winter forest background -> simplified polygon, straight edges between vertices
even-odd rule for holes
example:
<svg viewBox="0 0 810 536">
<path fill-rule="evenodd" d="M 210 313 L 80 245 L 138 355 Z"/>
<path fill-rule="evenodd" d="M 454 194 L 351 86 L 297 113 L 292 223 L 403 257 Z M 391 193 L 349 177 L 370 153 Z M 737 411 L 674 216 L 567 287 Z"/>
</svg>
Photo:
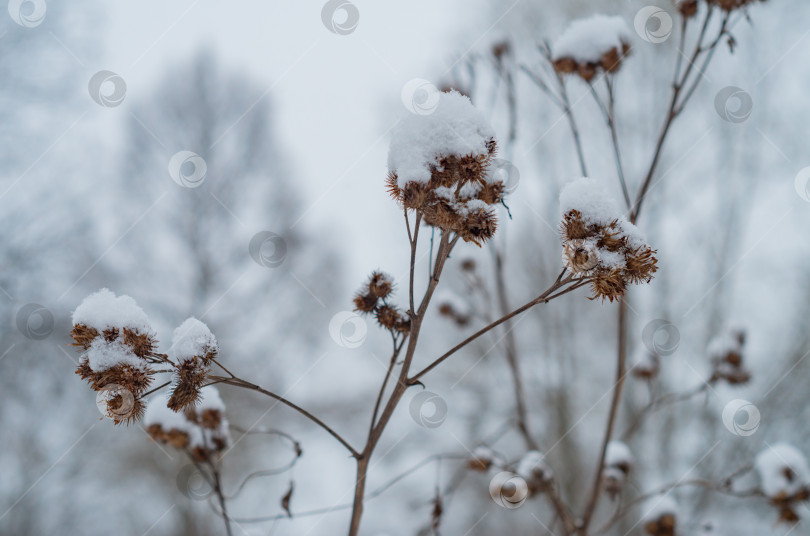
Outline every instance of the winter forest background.
<svg viewBox="0 0 810 536">
<path fill-rule="evenodd" d="M 561 269 L 558 196 L 562 185 L 581 174 L 566 118 L 520 67 L 543 73 L 544 59 L 536 44 L 556 39 L 571 20 L 597 13 L 623 16 L 631 29 L 639 10 L 653 4 L 680 20 L 670 0 L 517 0 L 354 2 L 360 23 L 349 31 L 333 31 L 320 2 L 115 2 L 50 0 L 11 3 L 0 19 L 0 222 L 0 315 L 0 534 L 222 534 L 222 523 L 199 491 L 182 454 L 151 442 L 141 426 L 116 427 L 95 409 L 95 396 L 74 373 L 79 355 L 70 348 L 71 313 L 85 296 L 103 287 L 132 296 L 148 312 L 162 342 L 190 314 L 204 320 L 219 340 L 220 356 L 231 370 L 306 407 L 351 440 L 362 441 L 389 355 L 391 338 L 368 320 L 341 325 L 357 288 L 373 269 L 384 269 L 399 282 L 396 298 L 404 304 L 410 252 L 400 210 L 384 189 L 389 134 L 407 107 L 404 88 L 415 79 L 465 89 L 494 125 L 504 157 L 519 170 L 519 183 L 502 210 L 497 236 L 482 248 L 462 243 L 454 252 L 439 286 L 476 312 L 464 327 L 432 310 L 419 342 L 425 364 L 499 313 L 494 262 L 500 259 L 508 304 L 518 306 L 545 289 Z M 640 225 L 658 252 L 659 270 L 651 284 L 629 290 L 628 343 L 630 359 L 644 349 L 644 328 L 666 320 L 660 374 L 654 382 L 628 377 L 616 436 L 629 428 L 654 393 L 697 393 L 655 410 L 626 439 L 636 461 L 624 491 L 628 499 L 672 482 L 701 478 L 720 483 L 770 445 L 786 441 L 810 456 L 809 360 L 810 246 L 805 236 L 810 219 L 806 142 L 810 4 L 802 0 L 756 2 L 733 29 L 734 51 L 724 41 L 667 143 Z M 488 334 L 421 380 L 438 403 L 423 416 L 416 387 L 406 394 L 375 454 L 366 492 L 382 491 L 367 500 L 361 534 L 432 534 L 437 490 L 442 494 L 441 534 L 548 534 L 552 516 L 546 503 L 533 497 L 517 509 L 503 508 L 489 494 L 491 474 L 465 470 L 465 462 L 483 442 L 511 461 L 527 452 L 517 429 L 507 347 L 518 354 L 529 423 L 566 499 L 579 509 L 587 500 L 607 414 L 616 352 L 616 303 L 587 300 L 585 288 L 520 316 L 511 335 Z M 224 485 L 234 492 L 253 471 L 276 472 L 249 479 L 230 503 L 236 534 L 343 534 L 349 520 L 355 462 L 324 431 L 274 401 L 226 386 L 220 388 L 235 439 L 245 430 L 279 429 L 293 436 L 304 450 L 299 460 L 285 436 L 246 434 L 224 460 Z M 643 39 L 641 29 L 615 83 L 617 125 L 630 191 L 639 185 L 665 113 L 677 44 L 675 37 Z M 809 534 L 807 524 L 776 524 L 779 513 L 761 497 L 735 498 L 698 486 L 672 490 L 679 512 L 678 534 Z M 585 84 L 570 82 L 569 92 L 592 177 L 603 177 L 619 200 L 610 134 Z M 707 345 L 728 327 L 744 329 L 747 384 L 703 383 L 713 373 Z M 179 150 L 201 154 L 207 169 L 202 185 L 185 189 L 172 180 L 168 162 Z M 269 267 L 248 246 L 261 231 L 284 238 Z M 755 405 L 758 421 L 744 430 L 722 417 L 739 400 Z M 611 526 L 607 534 L 642 534 L 640 506 Z M 730 117 L 717 96 L 728 87 L 742 88 L 744 113 Z M 514 94 L 503 84 L 493 47 L 507 40 Z M 472 259 L 486 292 L 470 293 L 461 260 Z M 608 520 L 616 503 L 603 498 L 598 514 Z M 289 520 L 280 503 L 293 482 Z M 741 480 L 741 489 L 758 485 L 753 472 Z M 425 255 L 417 265 L 428 275 Z"/>
</svg>

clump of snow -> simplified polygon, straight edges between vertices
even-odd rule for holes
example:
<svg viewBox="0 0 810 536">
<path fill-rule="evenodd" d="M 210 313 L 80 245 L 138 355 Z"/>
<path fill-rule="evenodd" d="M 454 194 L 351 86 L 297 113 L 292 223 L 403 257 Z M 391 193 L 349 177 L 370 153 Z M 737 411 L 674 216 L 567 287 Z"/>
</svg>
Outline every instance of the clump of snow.
<svg viewBox="0 0 810 536">
<path fill-rule="evenodd" d="M 660 358 L 656 353 L 652 352 L 644 346 L 639 346 L 634 354 L 632 369 L 634 374 L 649 375 L 654 375 L 658 373 L 660 366 Z"/>
<path fill-rule="evenodd" d="M 197 409 L 200 411 L 209 410 L 217 410 L 223 413 L 225 412 L 225 405 L 216 388 L 212 386 L 205 386 L 200 391 L 200 398 L 197 405 Z"/>
<path fill-rule="evenodd" d="M 114 293 L 104 288 L 84 299 L 82 303 L 77 307 L 72 316 L 73 325 L 85 325 L 100 331 L 112 328 L 121 329 L 125 327 L 143 334 L 155 334 L 146 314 L 130 296 L 124 295 L 116 297 Z"/>
<path fill-rule="evenodd" d="M 561 213 L 564 214 L 572 210 L 578 210 L 586 224 L 608 225 L 619 217 L 621 213 L 615 200 L 608 191 L 603 181 L 585 177 L 574 180 L 565 185 L 560 194 L 560 205 Z"/>
<path fill-rule="evenodd" d="M 439 166 L 440 159 L 448 156 L 479 155 L 488 155 L 487 142 L 494 137 L 494 131 L 482 113 L 473 106 L 469 98 L 453 90 L 439 95 L 439 99 L 436 109 L 428 115 L 410 114 L 404 117 L 393 130 L 388 157 L 388 165 L 389 171 L 397 174 L 399 187 L 403 187 L 409 182 L 427 183 L 431 176 L 430 166 Z"/>
<path fill-rule="evenodd" d="M 210 352 L 216 350 L 217 346 L 217 342 L 215 337 L 204 323 L 194 317 L 190 317 L 174 330 L 171 349 L 176 361 L 181 362 L 192 359 L 196 356 L 203 357 Z"/>
<path fill-rule="evenodd" d="M 742 355 L 744 341 L 743 330 L 734 328 L 728 328 L 723 331 L 712 339 L 707 347 L 707 351 L 710 357 L 715 360 L 721 360 L 726 358 L 730 354 Z"/>
<path fill-rule="evenodd" d="M 608 441 L 605 457 L 605 465 L 609 467 L 618 467 L 622 466 L 631 467 L 634 463 L 634 457 L 629 447 L 623 442 L 617 440 Z"/>
<path fill-rule="evenodd" d="M 144 427 L 148 427 L 152 425 L 160 425 L 163 430 L 168 431 L 175 429 L 190 434 L 195 425 L 187 419 L 183 412 L 176 412 L 168 408 L 165 396 L 159 394 L 154 396 L 147 401 L 146 409 L 143 420 Z"/>
<path fill-rule="evenodd" d="M 128 365 L 141 370 L 146 371 L 148 363 L 134 354 L 131 348 L 119 339 L 109 342 L 99 336 L 92 343 L 83 356 L 90 368 L 95 372 L 101 372 L 120 365 Z"/>
<path fill-rule="evenodd" d="M 806 488 L 810 485 L 810 468 L 804 454 L 794 447 L 785 443 L 779 443 L 769 447 L 756 456 L 755 466 L 761 482 L 761 488 L 765 495 L 771 498 L 784 498 L 791 497 Z"/>
<path fill-rule="evenodd" d="M 529 481 L 538 478 L 547 479 L 552 476 L 552 472 L 545 462 L 545 456 L 540 452 L 536 450 L 529 450 L 519 461 L 516 468 L 516 474 L 525 480 Z"/>
<path fill-rule="evenodd" d="M 678 517 L 678 506 L 676 501 L 669 494 L 657 497 L 652 497 L 645 502 L 643 509 L 644 513 L 642 517 L 642 523 L 657 521 L 666 516 Z"/>
<path fill-rule="evenodd" d="M 571 58 L 580 63 L 598 63 L 604 54 L 614 49 L 621 52 L 624 46 L 631 43 L 631 33 L 626 23 L 622 17 L 597 14 L 588 18 L 576 20 L 567 27 L 563 33 L 553 44 L 552 48 L 553 54 L 552 59 L 556 61 L 563 58 Z"/>
<path fill-rule="evenodd" d="M 584 223 L 603 226 L 607 226 L 616 221 L 623 236 L 627 238 L 629 247 L 638 248 L 646 245 L 646 238 L 640 229 L 626 219 L 623 215 L 617 203 L 606 187 L 604 181 L 591 178 L 583 177 L 574 180 L 565 185 L 560 194 L 560 205 L 561 213 L 565 214 L 572 210 L 576 210 L 580 213 Z"/>
</svg>

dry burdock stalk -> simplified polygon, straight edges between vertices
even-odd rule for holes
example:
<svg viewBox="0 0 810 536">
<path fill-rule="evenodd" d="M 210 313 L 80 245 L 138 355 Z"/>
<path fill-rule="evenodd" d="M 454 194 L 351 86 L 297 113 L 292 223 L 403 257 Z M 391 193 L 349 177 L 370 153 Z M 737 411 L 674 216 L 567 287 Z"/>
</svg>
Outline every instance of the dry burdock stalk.
<svg viewBox="0 0 810 536">
<path fill-rule="evenodd" d="M 389 194 L 407 210 L 416 212 L 425 224 L 456 234 L 464 240 L 480 246 L 494 235 L 497 225 L 494 206 L 501 202 L 504 194 L 504 185 L 501 179 L 488 172 L 498 149 L 491 128 L 466 97 L 455 91 L 441 94 L 435 111 L 426 115 L 413 115 L 404 119 L 394 131 L 389 156 L 389 172 L 386 183 Z"/>
<path fill-rule="evenodd" d="M 621 215 L 601 182 L 591 179 L 583 178 L 569 184 L 561 195 L 561 205 L 564 212 L 560 229 L 563 252 L 563 263 L 570 272 L 590 280 L 593 293 L 592 299 L 600 298 L 612 301 L 623 296 L 628 284 L 649 283 L 657 269 L 657 261 L 654 251 L 646 243 L 639 230 Z"/>
<path fill-rule="evenodd" d="M 576 74 L 589 83 L 599 72 L 615 73 L 620 69 L 623 59 L 631 52 L 631 35 L 623 18 L 614 16 L 595 15 L 589 18 L 576 21 L 569 26 L 553 45 L 552 63 L 556 71 L 562 74 Z"/>
</svg>

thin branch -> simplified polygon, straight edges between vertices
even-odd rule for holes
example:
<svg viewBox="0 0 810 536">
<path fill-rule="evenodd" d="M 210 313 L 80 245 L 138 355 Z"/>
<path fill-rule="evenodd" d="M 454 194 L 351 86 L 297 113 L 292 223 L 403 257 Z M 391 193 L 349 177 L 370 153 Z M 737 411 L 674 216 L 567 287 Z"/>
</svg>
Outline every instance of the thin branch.
<svg viewBox="0 0 810 536">
<path fill-rule="evenodd" d="M 214 376 L 210 376 L 211 379 L 219 382 L 256 391 L 276 400 L 298 412 L 322 428 L 337 440 L 356 458 L 361 454 L 349 444 L 343 437 L 317 417 L 311 413 L 283 397 L 245 380 L 236 377 L 232 378 L 227 378 Z"/>
<path fill-rule="evenodd" d="M 566 271 L 563 270 L 557 280 L 545 291 L 541 295 L 486 326 L 464 340 L 407 380 L 409 385 L 414 385 L 425 375 L 459 350 L 482 335 L 488 332 L 503 323 L 540 303 L 547 303 L 555 292 L 573 281 L 579 281 L 572 276 L 562 278 Z M 564 294 L 573 289 L 568 288 L 563 292 L 557 293 L 554 297 Z"/>
</svg>

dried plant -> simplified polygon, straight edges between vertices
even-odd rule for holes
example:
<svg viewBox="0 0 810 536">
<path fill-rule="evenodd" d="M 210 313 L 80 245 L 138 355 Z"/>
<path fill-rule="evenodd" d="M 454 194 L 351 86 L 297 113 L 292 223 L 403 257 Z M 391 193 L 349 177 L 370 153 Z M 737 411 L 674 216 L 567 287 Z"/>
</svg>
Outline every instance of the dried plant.
<svg viewBox="0 0 810 536">
<path fill-rule="evenodd" d="M 497 227 L 496 208 L 505 201 L 509 190 L 494 169 L 499 146 L 493 128 L 465 94 L 450 88 L 465 84 L 448 84 L 431 114 L 410 114 L 393 131 L 385 186 L 404 216 L 410 258 L 408 279 L 397 285 L 390 275 L 375 269 L 354 296 L 353 308 L 391 334 L 392 348 L 389 363 L 373 404 L 364 441 L 357 447 L 319 418 L 288 399 L 237 376 L 219 362 L 217 340 L 203 323 L 191 317 L 176 329 L 169 353 L 157 353 L 157 340 L 145 314 L 129 296 L 117 297 L 105 289 L 89 297 L 74 313 L 73 343 L 82 353 L 77 373 L 102 395 L 106 414 L 118 424 L 142 420 L 151 439 L 186 453 L 195 463 L 209 466 L 225 527 L 230 532 L 231 519 L 219 480 L 220 456 L 230 443 L 230 426 L 214 384 L 244 388 L 274 399 L 299 413 L 333 437 L 357 463 L 349 535 L 358 535 L 366 502 L 389 487 L 366 492 L 372 458 L 405 393 L 455 354 L 489 332 L 503 328 L 504 352 L 512 376 L 517 428 L 525 442 L 525 452 L 512 461 L 482 441 L 471 456 L 456 456 L 462 471 L 501 472 L 512 476 L 494 481 L 489 491 L 513 505 L 528 498 L 547 501 L 556 516 L 554 533 L 582 536 L 605 533 L 639 504 L 658 499 L 638 521 L 646 534 L 664 536 L 678 535 L 682 521 L 676 504 L 667 494 L 677 487 L 696 486 L 734 496 L 764 498 L 779 511 L 780 521 L 797 522 L 796 506 L 810 497 L 810 471 L 802 454 L 788 445 L 764 452 L 755 461 L 761 484 L 745 491 L 734 484 L 754 467 L 748 465 L 720 482 L 704 479 L 682 480 L 627 500 L 636 460 L 624 442 L 650 414 L 691 398 L 722 380 L 734 386 L 748 382 L 751 376 L 743 361 L 744 332 L 731 329 L 708 346 L 713 373 L 698 388 L 657 397 L 652 386 L 662 372 L 660 353 L 649 348 L 640 349 L 631 376 L 650 384 L 651 400 L 621 436 L 615 432 L 627 369 L 626 296 L 630 286 L 650 283 L 659 267 L 655 252 L 636 225 L 672 125 L 694 93 L 720 41 L 729 34 L 734 20 L 745 16 L 753 0 L 682 0 L 676 4 L 681 17 L 681 48 L 685 49 L 687 29 L 704 16 L 689 62 L 677 59 L 670 103 L 648 167 L 632 197 L 624 173 L 614 110 L 614 81 L 631 50 L 630 32 L 622 18 L 598 16 L 572 24 L 554 45 L 545 43 L 539 48 L 548 68 L 544 74 L 519 66 L 567 117 L 583 178 L 569 182 L 560 195 L 560 272 L 545 290 L 516 309 L 508 305 L 502 257 L 494 245 L 496 277 L 488 282 L 472 259 L 461 260 L 457 266 L 469 285 L 469 296 L 479 296 L 490 305 L 483 314 L 457 296 L 435 292 L 459 239 L 479 246 L 495 243 Z M 596 470 L 585 505 L 577 512 L 561 491 L 560 476 L 551 466 L 530 431 L 516 345 L 509 324 L 513 317 L 588 285 L 592 300 L 617 302 L 618 342 L 615 385 L 596 459 Z M 603 113 L 611 138 L 623 208 L 610 198 L 605 178 L 589 178 L 579 130 L 567 91 L 570 76 L 586 84 Z M 430 305 L 462 329 L 482 320 L 484 325 L 445 352 L 417 368 L 414 359 Z M 507 41 L 494 44 L 488 60 L 507 87 L 510 134 L 502 145 L 511 151 L 516 130 L 513 46 Z M 437 489 L 432 497 L 428 529 L 437 535 L 447 512 L 449 490 Z M 429 277 L 423 288 L 416 288 L 417 251 L 424 242 L 424 228 L 430 229 Z M 614 513 L 594 529 L 598 504 L 604 495 L 615 503 Z M 285 516 L 291 516 L 292 484 L 280 502 Z M 169 374 L 172 379 L 149 391 L 158 374 Z M 398 285 L 405 296 L 402 305 L 393 303 Z M 712 17 L 720 18 L 713 37 L 709 29 Z M 146 402 L 146 396 L 167 386 L 169 395 L 155 394 Z M 605 81 L 601 96 L 596 84 Z M 430 461 L 450 458 L 436 454 Z"/>
</svg>

